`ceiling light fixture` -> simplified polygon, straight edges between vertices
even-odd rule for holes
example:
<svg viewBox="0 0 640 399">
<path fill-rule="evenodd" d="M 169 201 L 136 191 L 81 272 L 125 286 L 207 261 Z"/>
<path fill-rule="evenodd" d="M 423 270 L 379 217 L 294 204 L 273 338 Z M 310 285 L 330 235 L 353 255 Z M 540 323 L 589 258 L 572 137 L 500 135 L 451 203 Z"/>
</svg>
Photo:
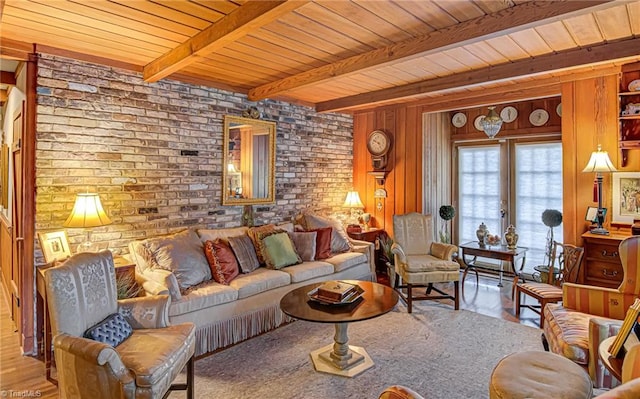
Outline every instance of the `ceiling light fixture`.
<svg viewBox="0 0 640 399">
<path fill-rule="evenodd" d="M 503 121 L 501 117 L 495 112 L 495 106 L 490 106 L 492 107 L 488 107 L 489 113 L 482 119 L 480 123 L 481 123 L 482 129 L 489 138 L 494 138 L 498 133 L 502 125 Z"/>
</svg>

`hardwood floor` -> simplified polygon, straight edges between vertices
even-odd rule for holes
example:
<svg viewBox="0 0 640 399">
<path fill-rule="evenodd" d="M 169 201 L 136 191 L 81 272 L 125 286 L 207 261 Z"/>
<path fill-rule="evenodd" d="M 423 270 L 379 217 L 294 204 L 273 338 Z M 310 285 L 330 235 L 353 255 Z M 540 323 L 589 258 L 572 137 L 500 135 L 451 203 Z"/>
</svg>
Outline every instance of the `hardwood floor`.
<svg viewBox="0 0 640 399">
<path fill-rule="evenodd" d="M 1 288 L 2 294 L 0 300 L 0 397 L 24 397 L 57 398 L 57 387 L 44 378 L 44 362 L 40 359 L 22 355 L 19 346 L 19 337 L 11 320 L 5 294 Z M 497 277 L 481 276 L 477 286 L 474 278 L 467 278 L 460 300 L 460 308 L 494 317 L 527 325 L 538 327 L 539 315 L 527 309 L 523 309 L 519 320 L 514 316 L 513 303 L 511 299 L 511 285 L 510 281 L 505 281 L 503 287 L 497 287 Z"/>
</svg>

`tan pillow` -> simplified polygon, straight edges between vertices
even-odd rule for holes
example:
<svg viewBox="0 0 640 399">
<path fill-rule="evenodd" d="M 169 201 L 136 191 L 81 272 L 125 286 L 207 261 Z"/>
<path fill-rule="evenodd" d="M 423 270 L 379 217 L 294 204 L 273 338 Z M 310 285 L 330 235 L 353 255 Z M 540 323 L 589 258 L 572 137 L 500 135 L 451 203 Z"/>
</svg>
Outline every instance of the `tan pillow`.
<svg viewBox="0 0 640 399">
<path fill-rule="evenodd" d="M 259 268 L 260 265 L 256 256 L 256 250 L 251 239 L 246 234 L 241 236 L 229 237 L 228 241 L 238 261 L 240 269 L 242 273 L 249 273 Z"/>
<path fill-rule="evenodd" d="M 317 232 L 290 232 L 288 233 L 291 239 L 294 244 L 296 251 L 302 260 L 303 261 L 314 261 L 316 253 L 316 244 Z"/>
<path fill-rule="evenodd" d="M 211 279 L 212 277 L 204 252 L 202 244 L 197 234 L 191 230 L 186 230 L 170 235 L 148 239 L 143 242 L 143 246 L 150 254 L 146 257 L 150 262 L 152 269 L 161 269 L 173 272 L 178 281 L 181 291 L 185 289 Z"/>
<path fill-rule="evenodd" d="M 305 225 L 307 230 L 313 230 L 326 227 L 332 227 L 331 252 L 335 254 L 351 251 L 353 247 L 343 227 L 341 222 L 333 218 L 329 218 L 311 214 L 305 214 Z"/>
</svg>

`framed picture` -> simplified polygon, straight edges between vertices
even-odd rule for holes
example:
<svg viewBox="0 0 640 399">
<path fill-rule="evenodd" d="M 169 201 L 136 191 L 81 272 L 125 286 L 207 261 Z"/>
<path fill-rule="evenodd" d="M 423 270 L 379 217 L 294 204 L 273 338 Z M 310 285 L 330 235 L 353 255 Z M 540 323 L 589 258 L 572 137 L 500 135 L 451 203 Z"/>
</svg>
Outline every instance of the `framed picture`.
<svg viewBox="0 0 640 399">
<path fill-rule="evenodd" d="M 56 232 L 38 233 L 38 237 L 46 263 L 51 263 L 55 261 L 61 261 L 66 259 L 71 256 L 71 254 L 68 242 L 68 237 L 66 231 L 54 231 Z"/>
<path fill-rule="evenodd" d="M 592 223 L 596 223 L 598 222 L 597 218 L 597 214 L 598 208 L 596 207 L 591 207 L 591 206 L 587 208 L 587 211 L 585 216 L 585 220 L 590 222 Z M 603 214 L 603 218 L 605 217 L 607 212 L 607 208 L 602 208 Z"/>
<path fill-rule="evenodd" d="M 640 172 L 619 172 L 613 174 L 613 210 L 612 221 L 619 223 L 632 224 L 635 217 L 640 219 Z"/>
</svg>

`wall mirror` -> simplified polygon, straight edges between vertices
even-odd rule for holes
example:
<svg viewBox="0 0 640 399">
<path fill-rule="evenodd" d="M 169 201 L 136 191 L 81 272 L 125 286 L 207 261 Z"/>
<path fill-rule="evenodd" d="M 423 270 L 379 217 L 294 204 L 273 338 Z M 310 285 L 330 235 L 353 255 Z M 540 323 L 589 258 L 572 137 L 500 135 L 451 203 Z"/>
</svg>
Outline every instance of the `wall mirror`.
<svg viewBox="0 0 640 399">
<path fill-rule="evenodd" d="M 222 205 L 248 205 L 273 203 L 275 195 L 275 153 L 276 123 L 262 120 L 226 115 L 224 119 L 223 152 L 223 184 Z"/>
</svg>

